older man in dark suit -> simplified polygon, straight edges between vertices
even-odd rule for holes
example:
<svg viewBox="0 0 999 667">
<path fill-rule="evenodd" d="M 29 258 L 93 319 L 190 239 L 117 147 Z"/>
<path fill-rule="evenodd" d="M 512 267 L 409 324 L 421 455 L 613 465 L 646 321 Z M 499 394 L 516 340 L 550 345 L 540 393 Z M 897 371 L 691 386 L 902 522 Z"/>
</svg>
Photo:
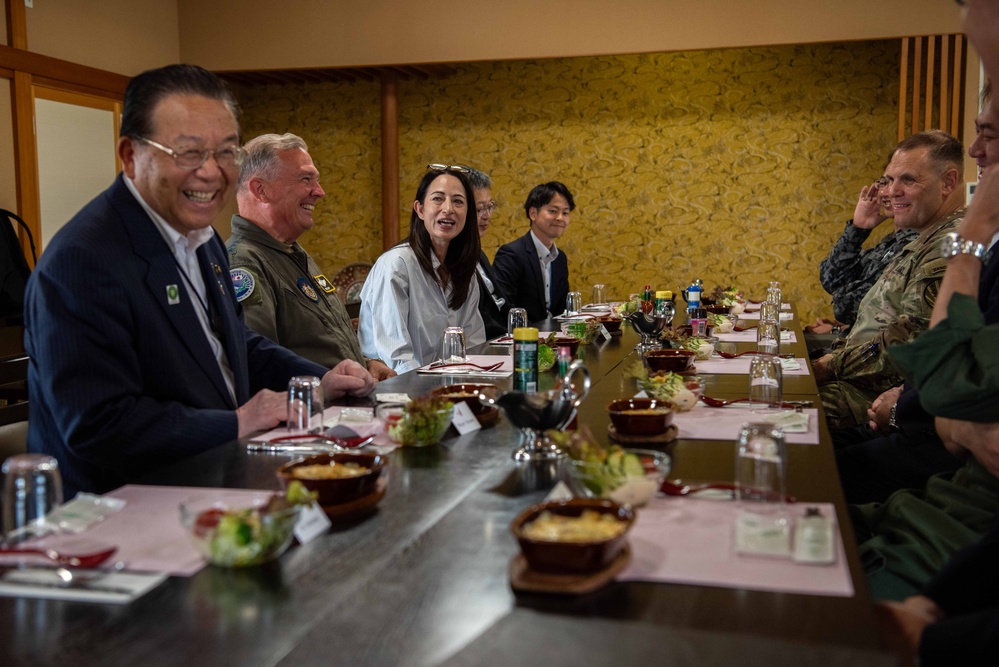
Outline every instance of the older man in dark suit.
<svg viewBox="0 0 999 667">
<path fill-rule="evenodd" d="M 556 247 L 555 242 L 568 228 L 571 214 L 575 207 L 573 196 L 566 186 L 559 182 L 554 181 L 534 187 L 528 196 L 524 208 L 531 225 L 526 235 L 501 247 L 496 254 L 493 267 L 501 290 L 510 300 L 511 305 L 524 308 L 531 322 L 564 313 L 569 287 L 567 256 Z"/>
<path fill-rule="evenodd" d="M 210 225 L 231 196 L 242 155 L 234 100 L 219 79 L 201 68 L 177 65 L 144 73 L 133 79 L 126 92 L 118 150 L 124 169 L 111 187 L 88 204 L 56 236 L 44 252 L 28 285 L 25 316 L 31 407 L 28 450 L 51 454 L 58 459 L 68 497 L 79 491 L 104 492 L 187 456 L 277 424 L 284 420 L 287 382 L 292 375 L 320 375 L 328 398 L 371 392 L 374 380 L 360 364 L 346 360 L 330 372 L 248 330 L 237 310 L 224 247 Z"/>
</svg>

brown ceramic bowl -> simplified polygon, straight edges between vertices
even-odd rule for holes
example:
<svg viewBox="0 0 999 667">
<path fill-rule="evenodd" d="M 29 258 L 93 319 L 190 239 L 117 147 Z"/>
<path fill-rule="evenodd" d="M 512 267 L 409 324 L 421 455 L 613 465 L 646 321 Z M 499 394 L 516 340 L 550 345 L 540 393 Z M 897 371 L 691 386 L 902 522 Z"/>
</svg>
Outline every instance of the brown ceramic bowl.
<svg viewBox="0 0 999 667">
<path fill-rule="evenodd" d="M 675 328 L 685 335 L 689 337 L 693 335 L 691 325 L 687 324 L 688 325 L 680 325 Z M 706 331 L 705 336 L 711 336 L 714 328 L 714 324 L 708 323 L 706 327 Z"/>
<path fill-rule="evenodd" d="M 277 475 L 284 489 L 294 480 L 300 481 L 306 488 L 319 494 L 318 503 L 323 506 L 335 505 L 352 501 L 374 492 L 376 483 L 387 461 L 386 457 L 378 454 L 355 452 L 314 455 L 286 463 L 277 470 Z M 355 477 L 326 479 L 307 479 L 296 476 L 294 469 L 311 465 L 328 465 L 332 463 L 338 464 L 353 463 L 368 468 L 368 472 Z"/>
<path fill-rule="evenodd" d="M 617 558 L 625 546 L 627 533 L 634 521 L 634 512 L 629 508 L 607 499 L 574 498 L 570 500 L 548 501 L 528 508 L 515 518 L 511 525 L 511 530 L 519 542 L 521 550 L 531 569 L 542 572 L 561 573 L 589 573 L 598 571 L 606 567 Z M 579 517 L 585 509 L 612 515 L 626 524 L 624 531 L 615 537 L 591 542 L 559 542 L 535 540 L 524 535 L 523 528 L 546 510 L 557 515 Z"/>
<path fill-rule="evenodd" d="M 581 341 L 577 338 L 560 334 L 556 334 L 555 339 L 555 343 L 553 348 L 557 360 L 558 352 L 560 347 L 569 347 L 570 353 L 573 358 L 575 358 Z"/>
<path fill-rule="evenodd" d="M 731 306 L 717 305 L 707 305 L 709 306 L 704 306 L 705 310 L 709 313 L 727 315 L 731 312 Z"/>
<path fill-rule="evenodd" d="M 692 365 L 696 355 L 694 351 L 683 349 L 660 349 L 658 350 L 651 350 L 645 353 L 645 360 L 650 370 L 655 371 L 667 371 L 677 373 L 687 370 Z"/>
<path fill-rule="evenodd" d="M 673 420 L 673 414 L 669 403 L 664 401 L 650 398 L 631 398 L 629 399 L 618 399 L 610 402 L 607 407 L 612 424 L 619 434 L 636 436 L 645 435 L 656 435 L 664 433 Z"/>
<path fill-rule="evenodd" d="M 431 396 L 444 399 L 453 403 L 466 402 L 474 415 L 479 415 L 487 411 L 489 406 L 483 404 L 478 397 L 479 392 L 488 389 L 494 394 L 497 387 L 492 384 L 474 384 L 464 383 L 441 386 L 430 392 Z"/>
<path fill-rule="evenodd" d="M 621 330 L 622 322 L 622 318 L 611 316 L 601 316 L 592 318 L 592 321 L 595 321 L 603 325 L 609 333 L 614 333 Z"/>
</svg>

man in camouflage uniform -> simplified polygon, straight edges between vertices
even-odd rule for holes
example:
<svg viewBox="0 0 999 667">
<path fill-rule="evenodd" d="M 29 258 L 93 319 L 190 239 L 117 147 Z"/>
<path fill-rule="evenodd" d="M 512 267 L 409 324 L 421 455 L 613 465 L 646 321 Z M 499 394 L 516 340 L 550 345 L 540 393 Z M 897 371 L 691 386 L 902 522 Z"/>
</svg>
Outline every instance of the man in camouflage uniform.
<svg viewBox="0 0 999 667">
<path fill-rule="evenodd" d="M 381 361 L 364 357 L 349 317 L 333 286 L 297 240 L 314 222 L 312 216 L 316 202 L 325 195 L 319 183 L 319 174 L 302 139 L 292 134 L 267 134 L 246 143 L 247 156 L 240 169 L 236 195 L 239 211 L 232 219 L 232 235 L 227 243 L 231 273 L 237 299 L 242 305 L 247 326 L 306 358 L 331 367 L 343 359 L 352 359 L 364 365 L 377 381 L 397 374 Z"/>
<path fill-rule="evenodd" d="M 883 208 L 881 192 L 887 189 L 887 182 L 883 179 L 862 188 L 853 219 L 846 223 L 845 229 L 825 260 L 820 264 L 820 281 L 823 287 L 832 297 L 833 312 L 836 322 L 845 325 L 852 325 L 856 320 L 860 302 L 875 283 L 893 258 L 920 233 L 916 230 L 896 228 L 894 232 L 885 236 L 878 244 L 867 250 L 862 249 L 863 244 L 869 237 L 873 229 L 892 217 L 890 208 Z"/>
<path fill-rule="evenodd" d="M 885 352 L 889 345 L 909 341 L 927 328 L 946 263 L 942 256 L 941 241 L 944 235 L 955 228 L 963 216 L 963 149 L 959 141 L 943 132 L 933 131 L 915 134 L 899 143 L 886 170 L 888 192 L 897 227 L 918 230 L 918 238 L 906 246 L 887 268 L 861 302 L 857 320 L 846 339 L 832 352 L 812 362 L 830 429 L 844 428 L 867 421 L 867 408 L 882 392 L 903 382 L 901 371 Z"/>
</svg>

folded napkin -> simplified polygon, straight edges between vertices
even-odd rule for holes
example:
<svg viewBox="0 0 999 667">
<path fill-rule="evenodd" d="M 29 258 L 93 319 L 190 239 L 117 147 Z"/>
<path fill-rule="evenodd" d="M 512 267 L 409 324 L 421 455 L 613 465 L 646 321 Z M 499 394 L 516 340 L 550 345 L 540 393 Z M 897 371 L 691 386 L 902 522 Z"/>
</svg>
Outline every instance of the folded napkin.
<svg viewBox="0 0 999 667">
<path fill-rule="evenodd" d="M 762 302 L 747 302 L 745 308 L 746 311 L 757 311 L 761 309 Z M 784 302 L 781 306 L 781 310 L 787 311 L 791 310 L 791 304 Z"/>
<path fill-rule="evenodd" d="M 757 339 L 757 332 L 755 328 L 747 331 L 734 331 L 727 333 L 719 333 L 716 328 L 711 335 L 723 342 L 750 342 L 755 343 Z M 781 342 L 792 343 L 797 342 L 795 331 L 785 330 L 781 330 Z"/>
</svg>

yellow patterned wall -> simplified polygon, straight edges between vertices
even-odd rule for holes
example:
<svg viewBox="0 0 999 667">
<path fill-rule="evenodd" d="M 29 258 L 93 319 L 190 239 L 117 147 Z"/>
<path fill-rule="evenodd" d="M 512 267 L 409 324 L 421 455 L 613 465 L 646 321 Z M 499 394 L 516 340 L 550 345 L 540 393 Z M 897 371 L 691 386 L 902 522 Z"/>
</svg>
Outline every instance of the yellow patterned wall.
<svg viewBox="0 0 999 667">
<path fill-rule="evenodd" d="M 399 83 L 402 213 L 406 222 L 416 186 L 427 162 L 466 163 L 490 173 L 499 208 L 483 244 L 488 255 L 528 229 L 521 205 L 530 187 L 553 178 L 565 182 L 577 198 L 571 226 L 558 244 L 569 256 L 571 284 L 588 296 L 593 283 L 606 283 L 612 295 L 626 295 L 649 283 L 655 288 L 676 288 L 699 276 L 708 288 L 732 284 L 758 296 L 771 278 L 781 280 L 786 298 L 796 299 L 806 318 L 832 313 L 818 279 L 818 266 L 851 215 L 860 187 L 877 177 L 892 146 L 897 113 L 898 44 L 895 40 L 624 56 L 461 64 L 449 78 Z M 351 261 L 374 261 L 381 251 L 379 89 L 377 82 L 241 89 L 246 137 L 263 132 L 296 132 L 308 140 L 328 195 L 317 207 L 318 225 L 301 240 L 328 274 Z"/>
</svg>

